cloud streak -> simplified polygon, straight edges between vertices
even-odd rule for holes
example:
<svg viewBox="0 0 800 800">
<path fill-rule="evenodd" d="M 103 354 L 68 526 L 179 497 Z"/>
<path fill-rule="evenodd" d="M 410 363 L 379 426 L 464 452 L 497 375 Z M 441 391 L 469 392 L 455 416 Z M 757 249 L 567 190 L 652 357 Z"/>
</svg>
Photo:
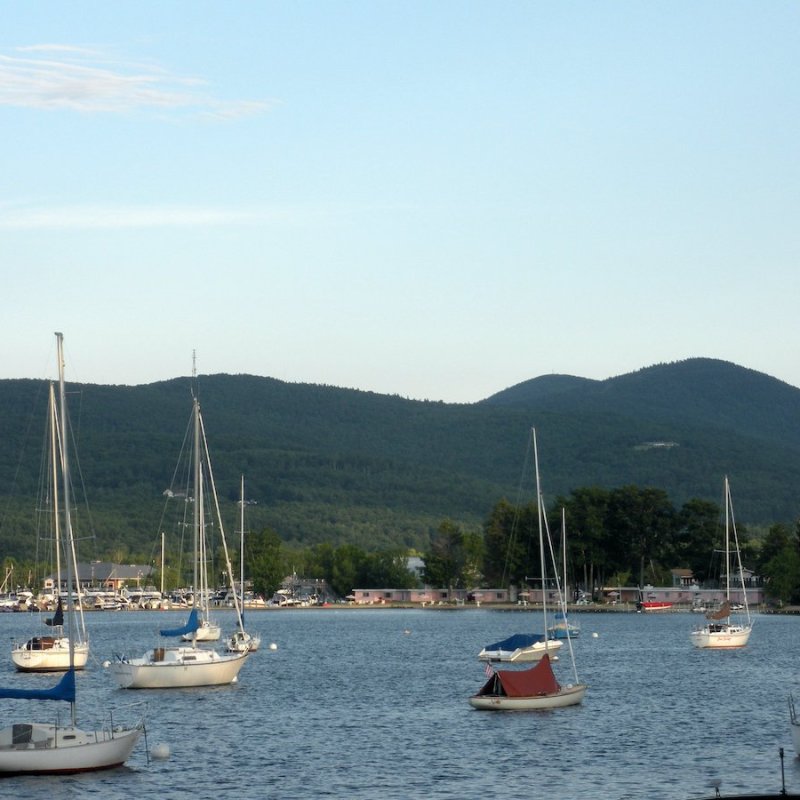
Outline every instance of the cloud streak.
<svg viewBox="0 0 800 800">
<path fill-rule="evenodd" d="M 262 208 L 234 210 L 210 207 L 172 206 L 126 206 L 110 207 L 89 205 L 42 208 L 4 208 L 0 217 L 0 229 L 22 231 L 29 230 L 108 229 L 129 229 L 138 228 L 255 225 L 285 221 L 294 215 L 287 210 Z"/>
<path fill-rule="evenodd" d="M 231 119 L 259 114 L 273 106 L 274 102 L 247 100 L 231 101 L 220 99 L 209 92 L 207 82 L 201 79 L 176 76 L 155 65 L 113 60 L 99 50 L 54 44 L 42 44 L 0 53 L 0 105 L 49 111 L 66 110 L 91 114 L 105 113 L 124 114 L 145 110 L 187 112 L 219 119 Z"/>
</svg>

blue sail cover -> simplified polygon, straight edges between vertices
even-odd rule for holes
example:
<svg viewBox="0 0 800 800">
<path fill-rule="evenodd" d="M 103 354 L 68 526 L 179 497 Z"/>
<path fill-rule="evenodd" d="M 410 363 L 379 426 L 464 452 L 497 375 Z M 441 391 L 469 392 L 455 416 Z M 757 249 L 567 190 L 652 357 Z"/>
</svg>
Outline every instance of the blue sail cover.
<svg viewBox="0 0 800 800">
<path fill-rule="evenodd" d="M 75 672 L 71 668 L 65 674 L 57 685 L 49 689 L 28 689 L 0 688 L 0 699 L 28 699 L 59 700 L 74 703 L 76 698 Z"/>
<path fill-rule="evenodd" d="M 160 635 L 166 637 L 176 637 L 195 632 L 199 627 L 199 623 L 198 614 L 196 609 L 193 608 L 186 623 L 183 627 L 172 629 L 166 629 L 160 630 Z"/>
<path fill-rule="evenodd" d="M 499 642 L 487 645 L 484 649 L 488 651 L 495 651 L 499 650 L 512 651 L 522 648 L 529 647 L 540 641 L 544 640 L 544 635 L 520 634 L 515 634 L 508 638 Z"/>
</svg>

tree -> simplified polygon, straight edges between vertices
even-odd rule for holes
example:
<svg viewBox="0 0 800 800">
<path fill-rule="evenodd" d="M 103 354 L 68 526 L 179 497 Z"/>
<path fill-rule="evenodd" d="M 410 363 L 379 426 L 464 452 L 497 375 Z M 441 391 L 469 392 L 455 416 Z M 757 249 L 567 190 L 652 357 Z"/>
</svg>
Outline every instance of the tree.
<svg viewBox="0 0 800 800">
<path fill-rule="evenodd" d="M 495 505 L 484 525 L 483 534 L 483 581 L 487 586 L 503 587 L 523 581 L 526 574 L 531 574 L 531 566 L 532 550 L 538 554 L 538 533 L 536 538 L 537 546 L 532 548 L 532 534 L 538 524 L 536 506 L 518 507 L 503 499 Z"/>
<path fill-rule="evenodd" d="M 785 525 L 778 524 L 771 526 L 762 544 L 759 570 L 765 581 L 765 592 L 768 597 L 780 603 L 795 602 L 800 599 L 800 554 L 797 536 L 793 537 L 789 528 Z"/>
<path fill-rule="evenodd" d="M 246 551 L 245 568 L 253 583 L 254 591 L 266 597 L 271 597 L 280 586 L 287 572 L 286 563 L 282 553 L 282 544 L 277 532 L 265 527 L 260 533 L 250 535 Z"/>
<path fill-rule="evenodd" d="M 465 538 L 465 534 L 458 525 L 448 520 L 442 522 L 432 539 L 431 548 L 425 556 L 425 566 L 423 572 L 423 578 L 428 585 L 446 588 L 450 591 L 454 588 L 467 588 L 468 576 L 475 571 L 475 566 L 471 561 L 476 549 L 474 543 Z"/>
<path fill-rule="evenodd" d="M 694 576 L 700 584 L 709 578 L 709 564 L 719 530 L 720 508 L 716 503 L 698 499 L 692 499 L 684 504 L 678 515 L 677 526 L 671 550 L 676 566 L 684 566 L 692 570 Z"/>
<path fill-rule="evenodd" d="M 662 582 L 666 581 L 664 560 L 667 558 L 676 524 L 676 513 L 667 495 L 663 490 L 652 488 L 642 488 L 630 485 L 611 491 L 607 519 L 608 545 L 615 558 L 617 568 L 630 570 L 642 584 L 645 580 L 645 568 L 649 567 L 653 574 L 652 580 Z"/>
<path fill-rule="evenodd" d="M 555 507 L 564 507 L 566 512 L 567 528 L 570 533 L 568 539 L 568 562 L 572 567 L 577 577 L 582 571 L 582 580 L 575 581 L 582 584 L 586 590 L 593 591 L 596 581 L 600 584 L 604 583 L 609 565 L 609 556 L 606 544 L 606 521 L 609 499 L 609 491 L 596 487 L 590 487 L 573 490 L 569 498 L 557 498 Z"/>
<path fill-rule="evenodd" d="M 366 554 L 362 562 L 359 579 L 359 587 L 369 589 L 385 588 L 408 589 L 413 588 L 418 582 L 415 576 L 408 570 L 406 552 L 395 550 Z"/>
</svg>

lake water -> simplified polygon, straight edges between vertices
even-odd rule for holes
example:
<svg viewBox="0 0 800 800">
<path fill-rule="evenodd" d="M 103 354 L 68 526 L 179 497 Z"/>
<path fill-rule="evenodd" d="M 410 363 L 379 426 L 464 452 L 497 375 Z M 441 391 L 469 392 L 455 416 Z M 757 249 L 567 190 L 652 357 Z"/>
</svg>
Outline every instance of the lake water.
<svg viewBox="0 0 800 800">
<path fill-rule="evenodd" d="M 93 650 L 88 670 L 78 675 L 79 723 L 86 728 L 102 722 L 103 709 L 112 706 L 119 721 L 134 702 L 148 702 L 147 747 L 142 739 L 127 768 L 68 778 L 11 778 L 0 781 L 0 797 L 35 799 L 67 796 L 105 798 L 249 798 L 379 800 L 507 797 L 595 799 L 687 800 L 713 794 L 710 781 L 722 779 L 722 794 L 780 789 L 779 747 L 785 748 L 787 789 L 800 791 L 800 765 L 792 748 L 787 695 L 800 692 L 797 655 L 800 618 L 758 615 L 748 648 L 734 653 L 693 649 L 687 637 L 697 618 L 689 614 L 586 613 L 575 615 L 583 631 L 574 642 L 580 678 L 590 686 L 582 706 L 546 712 L 483 712 L 470 708 L 468 698 L 484 681 L 484 666 L 475 657 L 482 646 L 514 633 L 541 630 L 540 613 L 481 610 L 332 609 L 249 612 L 247 626 L 263 635 L 261 650 L 249 657 L 235 686 L 210 689 L 138 692 L 119 690 L 101 664 L 119 651 L 137 655 L 157 642 L 157 628 L 184 620 L 178 612 L 96 612 L 87 616 Z M 10 660 L 11 639 L 30 634 L 33 620 L 22 614 L 0 614 L 5 651 L 0 654 L 0 676 L 8 686 L 51 685 L 54 677 L 16 674 Z M 51 720 L 60 704 L 2 701 L 2 725 L 17 719 Z M 147 760 L 148 750 L 164 742 L 171 748 L 169 760 Z M 567 656 L 553 666 L 563 683 L 571 680 Z M 232 629 L 233 616 L 220 614 Z"/>
</svg>

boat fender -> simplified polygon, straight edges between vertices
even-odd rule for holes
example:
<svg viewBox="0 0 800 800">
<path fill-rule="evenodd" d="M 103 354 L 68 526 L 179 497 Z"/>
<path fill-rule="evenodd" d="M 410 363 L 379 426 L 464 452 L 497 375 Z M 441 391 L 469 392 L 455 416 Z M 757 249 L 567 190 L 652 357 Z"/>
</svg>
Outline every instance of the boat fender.
<svg viewBox="0 0 800 800">
<path fill-rule="evenodd" d="M 154 746 L 151 751 L 151 757 L 156 760 L 167 760 L 170 756 L 170 748 L 168 744 L 164 743 L 161 743 Z"/>
</svg>

